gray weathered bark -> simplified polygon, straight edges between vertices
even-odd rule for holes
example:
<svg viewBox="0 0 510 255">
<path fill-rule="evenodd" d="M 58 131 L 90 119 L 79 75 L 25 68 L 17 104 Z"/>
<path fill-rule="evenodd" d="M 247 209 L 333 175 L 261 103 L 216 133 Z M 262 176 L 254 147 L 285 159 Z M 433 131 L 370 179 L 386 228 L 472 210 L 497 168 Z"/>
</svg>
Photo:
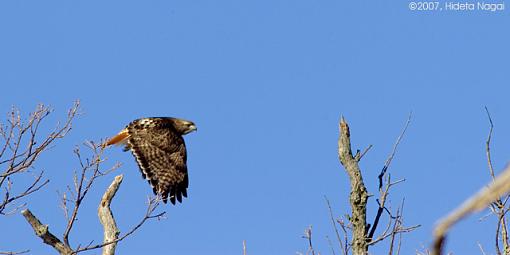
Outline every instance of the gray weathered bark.
<svg viewBox="0 0 510 255">
<path fill-rule="evenodd" d="M 44 225 L 32 214 L 30 210 L 26 209 L 21 212 L 24 217 L 34 230 L 36 235 L 40 237 L 43 241 L 45 243 L 53 247 L 62 255 L 71 255 L 73 252 L 73 250 L 54 235 L 48 231 L 48 225 Z"/>
<path fill-rule="evenodd" d="M 340 121 L 339 130 L 340 128 L 340 135 L 338 141 L 338 154 L 340 161 L 348 175 L 349 175 L 351 187 L 350 198 L 352 213 L 350 220 L 353 226 L 352 239 L 352 248 L 353 254 L 358 255 L 367 254 L 368 248 L 368 242 L 366 232 L 367 227 L 366 218 L 366 208 L 368 197 L 368 193 L 364 184 L 360 168 L 358 162 L 360 158 L 360 154 L 358 152 L 354 157 L 352 154 L 351 147 L 349 127 L 343 116 Z"/>
<path fill-rule="evenodd" d="M 100 221 L 103 226 L 104 230 L 104 236 L 103 243 L 108 243 L 118 239 L 120 232 L 118 228 L 110 208 L 111 202 L 117 191 L 123 179 L 123 175 L 117 175 L 114 180 L 102 197 L 100 204 L 98 208 L 98 216 Z M 118 242 L 114 242 L 110 244 L 103 247 L 102 255 L 114 255 L 117 243 Z"/>
<path fill-rule="evenodd" d="M 103 196 L 98 209 L 98 215 L 101 223 L 104 229 L 104 240 L 103 244 L 92 247 L 87 247 L 77 250 L 73 250 L 70 246 L 63 242 L 48 230 L 48 225 L 43 224 L 27 209 L 21 212 L 24 217 L 34 230 L 35 234 L 43 240 L 43 242 L 51 246 L 55 249 L 62 255 L 71 255 L 79 252 L 103 247 L 103 255 L 114 255 L 117 242 L 120 241 L 119 236 L 120 231 L 117 226 L 110 208 L 111 202 L 122 182 L 123 176 L 118 174 Z M 142 224 L 139 224 L 136 228 L 129 233 L 129 234 L 133 232 Z M 142 222 L 143 223 L 147 217 L 147 215 Z M 127 236 L 126 234 L 123 238 Z"/>
</svg>

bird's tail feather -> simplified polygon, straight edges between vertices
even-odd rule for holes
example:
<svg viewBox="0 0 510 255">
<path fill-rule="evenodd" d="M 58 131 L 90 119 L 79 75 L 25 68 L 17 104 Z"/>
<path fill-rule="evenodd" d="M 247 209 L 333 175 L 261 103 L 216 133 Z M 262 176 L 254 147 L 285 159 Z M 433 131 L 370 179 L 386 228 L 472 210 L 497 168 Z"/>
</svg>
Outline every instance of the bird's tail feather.
<svg viewBox="0 0 510 255">
<path fill-rule="evenodd" d="M 126 143 L 127 139 L 129 136 L 128 130 L 127 129 L 123 129 L 122 131 L 118 133 L 118 134 L 107 141 L 104 145 L 104 147 L 106 147 L 112 145 L 123 145 Z"/>
</svg>

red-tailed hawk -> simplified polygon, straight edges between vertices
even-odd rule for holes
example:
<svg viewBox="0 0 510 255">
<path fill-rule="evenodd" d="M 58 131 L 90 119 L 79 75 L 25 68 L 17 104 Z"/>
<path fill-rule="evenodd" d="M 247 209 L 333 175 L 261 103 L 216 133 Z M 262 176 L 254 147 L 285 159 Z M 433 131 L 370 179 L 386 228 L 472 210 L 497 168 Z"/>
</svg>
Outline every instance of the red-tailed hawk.
<svg viewBox="0 0 510 255">
<path fill-rule="evenodd" d="M 187 167 L 186 163 L 187 157 L 185 143 L 182 136 L 198 129 L 194 123 L 186 120 L 168 117 L 152 117 L 150 118 L 143 118 L 135 120 L 129 124 L 121 131 L 117 135 L 106 142 L 105 146 L 114 145 L 125 145 L 124 151 L 130 150 L 134 156 L 141 171 L 143 178 L 147 179 L 153 190 L 154 194 L 159 194 L 166 204 L 169 197 L 173 205 L 177 201 L 182 202 L 182 197 L 187 197 L 188 179 Z"/>
</svg>

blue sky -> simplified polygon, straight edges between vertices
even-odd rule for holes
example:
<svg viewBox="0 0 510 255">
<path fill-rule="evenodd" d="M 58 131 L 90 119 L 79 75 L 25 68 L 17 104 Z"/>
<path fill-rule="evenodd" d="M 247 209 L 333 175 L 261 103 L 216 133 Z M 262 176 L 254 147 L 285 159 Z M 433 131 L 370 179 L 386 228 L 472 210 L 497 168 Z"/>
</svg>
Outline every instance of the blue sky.
<svg viewBox="0 0 510 255">
<path fill-rule="evenodd" d="M 390 202 L 395 208 L 405 196 L 405 222 L 409 225 L 422 224 L 421 228 L 405 236 L 401 254 L 411 254 L 429 245 L 433 227 L 436 221 L 489 181 L 484 148 L 489 126 L 483 107 L 488 107 L 494 119 L 493 158 L 496 169 L 502 169 L 508 162 L 510 138 L 508 113 L 510 41 L 508 12 L 459 11 L 415 12 L 408 10 L 409 1 L 226 1 L 1 1 L 0 6 L 0 112 L 7 113 L 13 104 L 28 114 L 39 102 L 51 105 L 55 110 L 46 127 L 50 130 L 77 98 L 82 102 L 82 112 L 69 135 L 37 161 L 37 168 L 45 170 L 51 184 L 28 199 L 28 207 L 59 237 L 65 225 L 57 193 L 72 181 L 72 172 L 79 166 L 71 150 L 86 140 L 98 140 L 113 135 L 133 119 L 145 116 L 173 116 L 194 120 L 199 131 L 186 136 L 190 177 L 189 197 L 179 206 L 164 206 L 168 219 L 148 222 L 138 233 L 119 244 L 118 254 L 242 254 L 242 240 L 247 240 L 248 254 L 293 254 L 306 249 L 306 242 L 301 237 L 306 226 L 313 225 L 315 247 L 324 254 L 330 254 L 325 236 L 334 237 L 323 196 L 330 198 L 336 217 L 348 213 L 348 178 L 338 161 L 336 152 L 339 116 L 344 115 L 350 124 L 354 149 L 374 145 L 361 164 L 369 191 L 376 193 L 376 178 L 410 111 L 414 113 L 412 122 L 390 169 L 393 178 L 405 178 L 406 182 L 394 188 Z M 132 156 L 117 147 L 106 152 L 110 164 L 121 161 L 124 181 L 113 203 L 113 209 L 121 229 L 125 231 L 144 214 L 146 197 L 152 191 L 142 179 Z M 458 254 L 479 254 L 477 242 L 493 254 L 495 221 L 493 217 L 480 221 L 488 212 L 484 211 L 467 219 L 454 228 L 448 240 L 447 249 Z M 54 251 L 40 241 L 20 215 L 1 218 L 2 225 L 0 250 L 31 250 L 33 254 L 49 254 Z M 100 196 L 113 178 L 115 174 L 100 180 L 86 203 L 70 241 L 75 245 L 103 239 L 96 209 Z M 383 244 L 370 250 L 375 254 L 384 254 L 388 247 Z M 369 212 L 370 222 L 376 211 L 373 198 Z"/>
</svg>

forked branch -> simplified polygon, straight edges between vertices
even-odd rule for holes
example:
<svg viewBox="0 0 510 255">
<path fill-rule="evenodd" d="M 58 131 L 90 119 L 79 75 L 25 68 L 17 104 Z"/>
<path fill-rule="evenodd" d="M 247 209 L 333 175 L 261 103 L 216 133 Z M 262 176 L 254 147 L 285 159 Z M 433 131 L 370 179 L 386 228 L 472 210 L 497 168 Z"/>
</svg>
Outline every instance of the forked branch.
<svg viewBox="0 0 510 255">
<path fill-rule="evenodd" d="M 80 174 L 76 173 L 74 177 L 74 189 L 68 188 L 69 195 L 63 194 L 62 201 L 62 206 L 66 215 L 67 225 L 62 241 L 50 232 L 47 225 L 43 225 L 28 209 L 22 212 L 38 236 L 47 244 L 51 246 L 61 254 L 76 254 L 80 252 L 103 248 L 103 254 L 107 254 L 111 255 L 115 253 L 116 244 L 132 234 L 142 226 L 149 219 L 156 218 L 160 218 L 166 213 L 164 212 L 153 214 L 160 203 L 160 197 L 153 197 L 149 199 L 146 213 L 140 222 L 124 234 L 119 237 L 120 231 L 117 226 L 110 208 L 110 204 L 116 193 L 122 181 L 122 175 L 117 176 L 104 194 L 98 209 L 98 215 L 104 228 L 104 241 L 100 244 L 95 244 L 91 243 L 85 246 L 78 245 L 75 249 L 69 243 L 69 237 L 75 221 L 86 196 L 92 190 L 93 184 L 98 178 L 107 174 L 119 167 L 118 163 L 108 170 L 101 170 L 100 166 L 105 160 L 101 157 L 102 153 L 102 147 L 94 143 L 90 142 L 86 144 L 91 149 L 93 154 L 90 159 L 82 159 L 80 150 L 76 148 L 75 153 L 79 161 L 81 168 Z M 72 212 L 69 214 L 68 204 L 72 205 Z"/>
<path fill-rule="evenodd" d="M 510 254 L 510 248 L 508 236 L 508 231 L 506 218 L 506 214 L 509 210 L 507 204 L 509 197 L 508 195 L 503 198 L 499 198 L 493 203 L 491 203 L 490 208 L 493 214 L 495 214 L 498 219 L 497 227 L 496 231 L 495 244 L 496 251 L 498 255 L 502 254 L 499 243 L 500 243 L 500 235 L 503 242 L 503 254 Z M 495 175 L 492 161 L 490 144 L 491 146 L 492 137 L 494 126 L 491 116 L 487 107 L 484 108 L 486 112 L 490 126 L 489 132 L 486 141 L 486 155 L 489 173 L 493 181 L 495 179 Z"/>
<path fill-rule="evenodd" d="M 349 219 L 350 225 L 346 226 L 344 222 L 338 221 L 344 232 L 347 227 L 353 226 L 349 229 L 353 240 L 348 244 L 341 239 L 335 224 L 335 232 L 343 254 L 347 254 L 349 248 L 352 248 L 352 254 L 367 254 L 369 246 L 373 245 L 387 238 L 391 238 L 391 251 L 395 242 L 395 238 L 403 233 L 412 231 L 420 226 L 403 227 L 402 207 L 398 210 L 396 216 L 393 216 L 391 211 L 386 205 L 388 198 L 390 189 L 395 185 L 406 180 L 392 181 L 387 171 L 396 153 L 398 147 L 403 138 L 411 120 L 411 113 L 409 116 L 402 130 L 395 143 L 391 152 L 378 176 L 379 184 L 379 197 L 376 201 L 378 202 L 378 209 L 372 225 L 367 224 L 366 215 L 366 208 L 368 200 L 368 193 L 363 181 L 361 170 L 358 164 L 360 160 L 372 146 L 371 145 L 361 153 L 359 150 L 353 156 L 351 147 L 349 127 L 343 116 L 340 121 L 340 136 L 338 142 L 338 153 L 340 161 L 349 176 L 351 186 L 350 193 L 351 215 Z M 385 229 L 377 237 L 375 234 L 380 222 L 381 216 L 386 212 L 388 216 L 388 223 Z M 331 209 L 328 202 L 328 207 Z"/>
<path fill-rule="evenodd" d="M 403 129 L 397 139 L 393 147 L 392 151 L 388 157 L 379 175 L 378 174 L 379 187 L 378 185 L 379 195 L 378 204 L 379 206 L 371 228 L 368 235 L 369 242 L 374 243 L 372 240 L 379 223 L 381 217 L 383 213 L 386 209 L 386 204 L 387 198 L 389 194 L 390 188 L 394 185 L 399 183 L 405 181 L 405 179 L 394 182 L 391 182 L 391 178 L 389 174 L 387 176 L 387 172 L 392 161 L 397 151 L 398 146 L 403 138 L 411 120 L 412 114 L 410 113 L 406 122 Z M 386 177 L 386 182 L 384 183 L 383 179 Z M 391 223 L 391 217 L 390 220 Z"/>
</svg>

